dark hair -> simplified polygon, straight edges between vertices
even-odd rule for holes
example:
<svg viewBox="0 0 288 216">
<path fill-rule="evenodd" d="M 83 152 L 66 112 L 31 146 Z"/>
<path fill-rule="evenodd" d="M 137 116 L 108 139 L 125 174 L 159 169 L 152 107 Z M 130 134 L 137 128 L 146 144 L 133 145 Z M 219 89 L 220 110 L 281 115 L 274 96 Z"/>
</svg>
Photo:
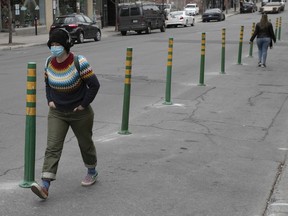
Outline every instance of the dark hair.
<svg viewBox="0 0 288 216">
<path fill-rule="evenodd" d="M 71 41 L 71 39 L 70 35 L 68 31 L 64 29 L 58 28 L 59 29 L 55 29 L 50 33 L 48 43 L 47 41 L 47 45 L 50 49 L 51 48 L 51 44 L 54 42 L 58 43 L 62 45 L 68 54 L 70 51 L 70 49 L 73 45 Z"/>
</svg>

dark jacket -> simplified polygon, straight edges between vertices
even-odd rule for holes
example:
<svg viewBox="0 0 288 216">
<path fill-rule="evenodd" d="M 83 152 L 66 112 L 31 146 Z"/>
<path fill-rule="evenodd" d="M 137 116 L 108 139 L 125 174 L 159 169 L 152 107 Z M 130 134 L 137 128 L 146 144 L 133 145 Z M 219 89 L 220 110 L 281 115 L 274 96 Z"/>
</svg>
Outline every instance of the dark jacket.
<svg viewBox="0 0 288 216">
<path fill-rule="evenodd" d="M 274 32 L 272 24 L 269 22 L 268 26 L 265 28 L 260 28 L 260 23 L 257 23 L 255 29 L 255 30 L 253 34 L 250 39 L 250 40 L 252 43 L 256 36 L 258 37 L 256 38 L 264 38 L 268 37 L 272 39 L 274 42 L 274 43 L 276 42 L 276 38 Z"/>
</svg>

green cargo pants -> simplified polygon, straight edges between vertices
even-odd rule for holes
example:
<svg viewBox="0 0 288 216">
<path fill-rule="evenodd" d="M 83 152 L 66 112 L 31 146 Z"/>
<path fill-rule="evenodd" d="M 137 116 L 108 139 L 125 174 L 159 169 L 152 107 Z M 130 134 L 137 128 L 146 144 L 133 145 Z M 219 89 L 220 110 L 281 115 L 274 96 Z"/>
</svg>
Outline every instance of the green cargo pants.
<svg viewBox="0 0 288 216">
<path fill-rule="evenodd" d="M 90 168 L 95 168 L 97 164 L 97 160 L 96 149 L 92 137 L 93 133 L 92 132 L 94 116 L 94 113 L 90 105 L 82 111 L 70 112 L 64 112 L 56 110 L 57 109 L 50 108 L 48 116 L 48 125 L 47 144 L 42 172 L 42 178 L 48 179 L 55 180 L 59 162 L 63 148 L 64 143 L 69 127 L 71 127 L 77 139 L 80 150 L 85 167 Z"/>
</svg>

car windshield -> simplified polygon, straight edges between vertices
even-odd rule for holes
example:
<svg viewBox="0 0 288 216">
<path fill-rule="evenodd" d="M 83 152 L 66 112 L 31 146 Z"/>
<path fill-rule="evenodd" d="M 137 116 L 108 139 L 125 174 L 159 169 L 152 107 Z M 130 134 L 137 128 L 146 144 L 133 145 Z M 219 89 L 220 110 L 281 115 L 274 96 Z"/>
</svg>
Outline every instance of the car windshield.
<svg viewBox="0 0 288 216">
<path fill-rule="evenodd" d="M 60 24 L 70 24 L 75 23 L 75 17 L 57 17 L 55 21 L 55 23 Z"/>
<path fill-rule="evenodd" d="M 172 12 L 171 11 L 170 16 L 174 17 L 172 16 L 179 16 L 183 15 L 183 12 L 182 11 L 178 11 L 176 12 Z"/>
<path fill-rule="evenodd" d="M 218 9 L 209 9 L 204 12 L 206 13 L 211 13 L 220 12 L 220 10 Z"/>
<path fill-rule="evenodd" d="M 276 6 L 280 5 L 280 2 L 269 2 L 265 5 L 270 6 Z"/>
<path fill-rule="evenodd" d="M 195 8 L 197 6 L 195 5 L 187 5 L 186 8 Z"/>
</svg>

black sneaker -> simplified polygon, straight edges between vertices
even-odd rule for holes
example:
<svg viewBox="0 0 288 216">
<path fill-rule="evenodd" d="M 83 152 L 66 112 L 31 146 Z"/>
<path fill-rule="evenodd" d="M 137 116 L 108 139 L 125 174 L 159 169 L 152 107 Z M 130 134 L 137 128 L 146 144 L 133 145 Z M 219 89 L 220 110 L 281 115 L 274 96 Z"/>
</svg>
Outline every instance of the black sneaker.
<svg viewBox="0 0 288 216">
<path fill-rule="evenodd" d="M 262 66 L 261 62 L 258 62 L 258 67 L 261 67 Z"/>
<path fill-rule="evenodd" d="M 262 68 L 266 68 L 266 64 L 262 64 L 261 66 Z"/>
</svg>

